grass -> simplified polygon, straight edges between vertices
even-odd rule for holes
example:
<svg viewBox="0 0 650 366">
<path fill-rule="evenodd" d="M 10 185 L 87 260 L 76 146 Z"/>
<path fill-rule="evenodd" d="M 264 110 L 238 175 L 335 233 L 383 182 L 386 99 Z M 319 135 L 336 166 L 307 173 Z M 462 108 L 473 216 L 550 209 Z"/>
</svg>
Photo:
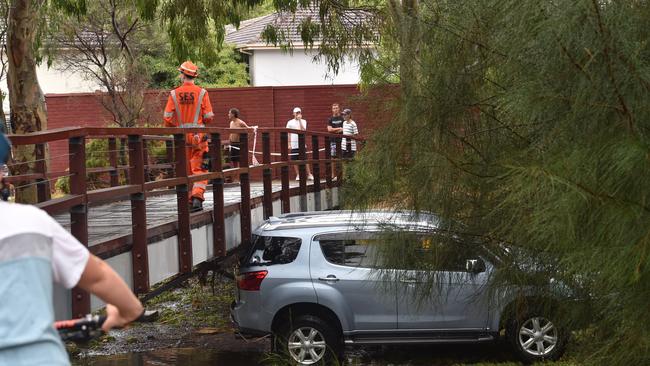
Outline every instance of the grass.
<svg viewBox="0 0 650 366">
<path fill-rule="evenodd" d="M 232 281 L 216 281 L 214 293 L 210 285 L 201 285 L 196 278 L 190 278 L 183 287 L 162 293 L 148 302 L 147 307 L 153 309 L 158 309 L 160 313 L 157 323 L 193 327 L 211 327 L 225 329 L 229 327 L 229 305 L 233 299 L 234 288 Z"/>
</svg>

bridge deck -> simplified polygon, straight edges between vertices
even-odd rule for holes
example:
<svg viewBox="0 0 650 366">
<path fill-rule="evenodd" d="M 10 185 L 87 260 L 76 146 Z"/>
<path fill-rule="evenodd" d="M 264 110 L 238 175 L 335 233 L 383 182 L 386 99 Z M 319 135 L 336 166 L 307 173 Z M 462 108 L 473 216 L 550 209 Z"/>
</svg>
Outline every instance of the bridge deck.
<svg viewBox="0 0 650 366">
<path fill-rule="evenodd" d="M 89 246 L 131 233 L 131 203 L 126 196 L 125 200 L 96 206 L 90 206 L 88 214 Z M 154 227 L 177 219 L 177 204 L 175 192 L 165 194 L 148 196 L 146 201 L 147 215 L 147 227 Z M 225 206 L 239 203 L 241 199 L 241 192 L 239 184 L 233 183 L 224 186 L 224 200 Z M 263 196 L 263 187 L 262 182 L 251 182 L 251 199 Z M 70 215 L 66 213 L 53 216 L 55 219 L 67 229 L 70 230 Z M 205 193 L 204 210 L 211 210 L 213 206 L 213 194 L 209 188 Z M 281 183 L 278 179 L 272 183 L 273 192 L 281 192 Z M 299 181 L 290 180 L 290 188 L 298 187 Z"/>
</svg>

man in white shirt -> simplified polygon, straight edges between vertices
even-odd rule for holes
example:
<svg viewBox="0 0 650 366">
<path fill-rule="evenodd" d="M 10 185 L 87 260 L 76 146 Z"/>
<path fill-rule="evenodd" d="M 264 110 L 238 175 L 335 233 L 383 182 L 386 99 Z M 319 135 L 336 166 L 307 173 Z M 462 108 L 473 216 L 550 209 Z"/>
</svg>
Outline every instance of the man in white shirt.
<svg viewBox="0 0 650 366">
<path fill-rule="evenodd" d="M 104 331 L 127 324 L 143 314 L 143 306 L 119 275 L 106 263 L 92 254 L 68 232 L 45 212 L 33 206 L 0 201 L 0 291 L 0 366 L 31 365 L 70 365 L 69 359 L 58 333 L 54 328 L 53 283 L 58 283 L 68 289 L 77 286 L 97 296 L 107 303 L 107 318 L 102 327 Z M 0 133 L 0 165 L 5 164 L 9 154 L 9 143 L 6 137 Z"/>
<path fill-rule="evenodd" d="M 302 118 L 302 113 L 301 108 L 295 107 L 293 110 L 294 119 L 288 121 L 285 128 L 306 131 L 307 125 L 307 121 Z M 289 143 L 290 159 L 295 161 L 296 160 L 300 160 L 299 155 L 299 146 L 298 135 L 291 133 L 289 136 Z M 311 173 L 310 168 L 308 164 L 306 164 L 306 169 L 309 181 L 315 179 Z M 293 165 L 296 176 L 295 180 L 299 180 L 299 172 L 298 165 Z"/>
</svg>

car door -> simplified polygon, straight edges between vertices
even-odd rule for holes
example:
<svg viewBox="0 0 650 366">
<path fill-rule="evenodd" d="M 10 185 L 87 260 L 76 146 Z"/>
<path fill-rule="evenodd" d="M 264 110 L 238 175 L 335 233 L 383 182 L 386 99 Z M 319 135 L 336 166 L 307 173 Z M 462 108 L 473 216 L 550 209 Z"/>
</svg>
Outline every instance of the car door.
<svg viewBox="0 0 650 366">
<path fill-rule="evenodd" d="M 319 303 L 335 311 L 339 317 L 344 317 L 351 331 L 366 331 L 390 329 L 397 329 L 397 308 L 396 289 L 392 280 L 385 280 L 376 256 L 376 247 L 378 243 L 371 233 L 357 232 L 344 232 L 323 234 L 317 236 L 312 240 L 310 267 L 312 279 Z"/>
<path fill-rule="evenodd" d="M 426 329 L 442 331 L 477 331 L 484 330 L 488 324 L 489 306 L 487 284 L 492 266 L 482 258 L 476 250 L 476 246 L 466 245 L 456 240 L 443 240 L 437 235 L 417 238 L 418 244 L 405 245 L 405 250 L 415 250 L 422 260 L 437 270 L 422 270 L 422 266 L 415 266 L 419 269 L 401 271 L 397 278 L 400 284 L 398 294 L 398 329 Z"/>
</svg>

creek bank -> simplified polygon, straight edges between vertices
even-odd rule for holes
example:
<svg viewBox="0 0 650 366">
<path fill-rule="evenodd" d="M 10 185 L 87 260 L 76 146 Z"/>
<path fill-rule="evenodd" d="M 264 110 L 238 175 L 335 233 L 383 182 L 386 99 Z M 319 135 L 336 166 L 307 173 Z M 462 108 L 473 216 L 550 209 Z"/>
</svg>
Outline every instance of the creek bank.
<svg viewBox="0 0 650 366">
<path fill-rule="evenodd" d="M 204 349 L 213 352 L 223 351 L 246 352 L 261 354 L 270 351 L 270 341 L 265 338 L 245 340 L 236 335 L 230 323 L 230 304 L 233 300 L 235 288 L 233 280 L 218 275 L 206 284 L 201 284 L 195 276 L 185 281 L 177 288 L 165 292 L 148 301 L 145 305 L 148 310 L 158 310 L 160 316 L 152 323 L 135 323 L 124 329 L 113 329 L 107 334 L 86 344 L 68 345 L 68 349 L 74 358 L 78 360 L 100 356 L 142 352 L 170 348 L 191 348 Z"/>
</svg>

